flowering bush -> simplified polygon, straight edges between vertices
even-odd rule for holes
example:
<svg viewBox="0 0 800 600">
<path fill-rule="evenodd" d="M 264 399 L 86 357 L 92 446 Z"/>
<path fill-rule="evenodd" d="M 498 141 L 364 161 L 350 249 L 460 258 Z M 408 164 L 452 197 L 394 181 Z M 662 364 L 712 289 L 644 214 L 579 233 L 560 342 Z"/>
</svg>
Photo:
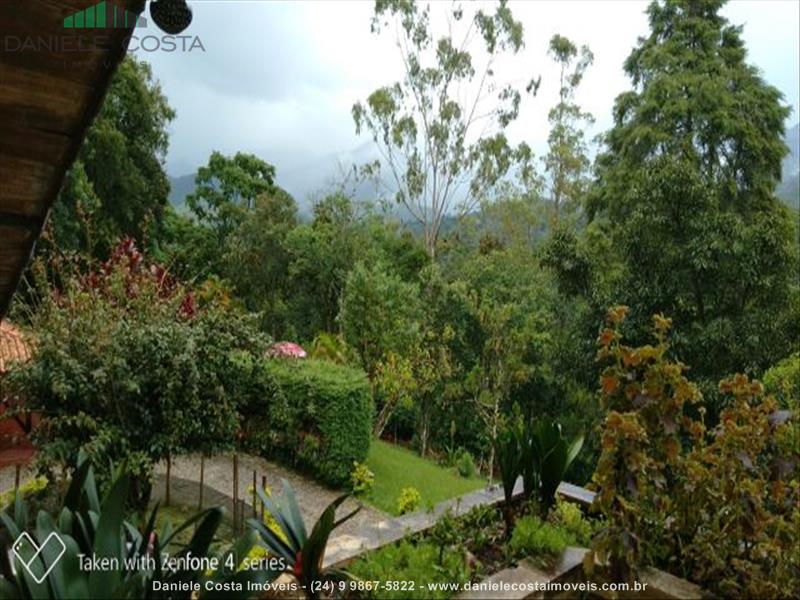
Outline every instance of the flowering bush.
<svg viewBox="0 0 800 600">
<path fill-rule="evenodd" d="M 8 374 L 11 392 L 25 399 L 27 406 L 43 415 L 35 435 L 40 469 L 52 475 L 75 466 L 80 448 L 90 457 L 101 480 L 108 480 L 110 463 L 124 463 L 133 476 L 132 500 L 143 505 L 148 500 L 153 464 L 172 454 L 193 451 L 208 453 L 233 447 L 239 427 L 239 406 L 272 394 L 271 378 L 248 357 L 263 355 L 266 340 L 261 339 L 252 320 L 210 304 L 199 308 L 191 289 L 170 277 L 162 267 L 148 264 L 134 246 L 126 240 L 99 269 L 68 283 L 41 306 L 33 322 L 37 345 L 32 360 Z"/>
<path fill-rule="evenodd" d="M 290 342 L 280 342 L 272 345 L 266 352 L 266 356 L 270 358 L 306 358 L 308 353 L 298 344 Z"/>
<path fill-rule="evenodd" d="M 593 480 L 598 489 L 596 507 L 607 519 L 606 525 L 595 538 L 585 564 L 590 571 L 596 558 L 601 562 L 609 560 L 613 578 L 631 578 L 639 566 L 654 564 L 692 580 L 723 596 L 771 597 L 793 596 L 800 562 L 796 549 L 800 540 L 800 450 L 797 445 L 798 414 L 780 409 L 774 397 L 764 395 L 763 385 L 740 374 L 721 382 L 718 389 L 728 399 L 717 426 L 709 431 L 703 421 L 704 410 L 699 391 L 684 375 L 688 367 L 667 357 L 670 319 L 654 316 L 655 344 L 633 348 L 623 344 L 620 326 L 627 312 L 624 306 L 609 311 L 609 326 L 600 333 L 598 358 L 608 364 L 601 376 L 600 402 L 608 409 L 601 440 L 602 451 Z"/>
</svg>

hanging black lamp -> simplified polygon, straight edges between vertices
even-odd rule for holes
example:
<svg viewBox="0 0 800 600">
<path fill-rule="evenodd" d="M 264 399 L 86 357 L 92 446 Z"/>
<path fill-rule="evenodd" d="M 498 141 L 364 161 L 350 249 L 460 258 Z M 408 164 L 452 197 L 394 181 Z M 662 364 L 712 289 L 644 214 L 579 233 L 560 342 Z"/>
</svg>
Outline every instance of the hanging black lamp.
<svg viewBox="0 0 800 600">
<path fill-rule="evenodd" d="M 188 28 L 192 21 L 192 9 L 187 5 L 186 0 L 152 0 L 150 4 L 150 14 L 153 20 L 160 29 L 169 34 L 176 35 Z"/>
</svg>

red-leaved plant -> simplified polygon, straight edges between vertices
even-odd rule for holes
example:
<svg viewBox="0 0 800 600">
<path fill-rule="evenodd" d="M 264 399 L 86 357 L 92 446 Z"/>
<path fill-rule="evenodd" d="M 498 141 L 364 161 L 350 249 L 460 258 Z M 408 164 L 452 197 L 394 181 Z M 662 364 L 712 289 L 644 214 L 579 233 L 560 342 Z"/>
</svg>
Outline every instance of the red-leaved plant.
<svg viewBox="0 0 800 600">
<path fill-rule="evenodd" d="M 162 265 L 146 262 L 143 255 L 138 249 L 134 240 L 126 237 L 115 246 L 108 260 L 102 263 L 99 267 L 80 278 L 79 283 L 83 290 L 99 294 L 116 304 L 134 303 L 140 300 L 155 300 L 165 304 L 176 304 L 176 316 L 180 318 L 191 319 L 197 315 L 198 307 L 194 293 L 179 282 Z"/>
</svg>

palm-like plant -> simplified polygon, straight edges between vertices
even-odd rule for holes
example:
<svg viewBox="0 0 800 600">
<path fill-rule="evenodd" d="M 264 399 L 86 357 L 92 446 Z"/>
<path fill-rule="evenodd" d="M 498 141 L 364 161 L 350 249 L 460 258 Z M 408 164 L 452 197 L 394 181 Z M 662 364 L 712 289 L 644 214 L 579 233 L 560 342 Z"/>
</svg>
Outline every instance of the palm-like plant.
<svg viewBox="0 0 800 600">
<path fill-rule="evenodd" d="M 560 423 L 544 420 L 539 422 L 533 438 L 539 465 L 540 481 L 540 500 L 547 509 L 554 503 L 556 491 L 567 471 L 581 449 L 585 438 L 581 435 L 569 442 L 564 439 Z"/>
<path fill-rule="evenodd" d="M 323 567 L 325 551 L 331 532 L 361 511 L 361 505 L 341 519 L 336 519 L 336 510 L 350 495 L 344 494 L 329 504 L 317 521 L 309 536 L 302 518 L 293 488 L 286 480 L 282 480 L 283 498 L 281 502 L 275 502 L 260 489 L 258 490 L 261 501 L 274 519 L 276 526 L 269 527 L 259 520 L 250 519 L 249 524 L 258 534 L 262 543 L 277 557 L 283 559 L 287 572 L 294 576 L 300 584 L 308 597 L 318 599 L 323 583 L 349 578 L 349 574 L 341 570 Z"/>
<path fill-rule="evenodd" d="M 0 523 L 13 541 L 25 530 L 42 549 L 41 553 L 30 550 L 26 569 L 16 555 L 0 557 L 0 598 L 156 598 L 160 597 L 189 598 L 192 592 L 162 592 L 153 590 L 152 581 L 157 580 L 167 584 L 200 583 L 201 597 L 205 594 L 205 581 L 242 583 L 245 590 L 248 582 L 265 582 L 270 573 L 255 570 L 233 571 L 222 569 L 207 574 L 202 568 L 188 569 L 186 561 L 176 560 L 177 569 L 163 569 L 163 556 L 168 548 L 180 548 L 173 558 L 191 555 L 200 558 L 209 556 L 225 511 L 221 508 L 212 508 L 195 515 L 174 530 L 168 526 L 159 534 L 154 528 L 158 507 L 153 509 L 143 529 L 138 529 L 125 520 L 125 506 L 129 488 L 129 477 L 121 472 L 115 477 L 105 498 L 100 502 L 90 463 L 81 456 L 57 518 L 41 510 L 31 528 L 27 505 L 20 495 L 16 497 L 13 515 L 0 512 Z M 221 557 L 220 565 L 229 564 L 228 556 L 240 557 L 247 554 L 258 538 L 253 533 L 241 539 Z M 81 569 L 80 555 L 106 560 L 113 568 L 98 570 Z M 175 537 L 189 527 L 197 528 L 187 545 L 178 545 Z M 62 545 L 56 542 L 45 543 L 54 534 L 63 542 L 63 555 L 59 557 Z M 164 589 L 182 589 L 168 584 Z M 191 590 L 191 584 L 183 589 Z"/>
<path fill-rule="evenodd" d="M 521 459 L 520 472 L 523 478 L 524 495 L 529 498 L 536 497 L 545 510 L 553 504 L 558 486 L 582 447 L 584 439 L 582 435 L 569 442 L 565 440 L 559 423 L 544 419 L 533 425 L 526 425 L 518 428 L 518 444 Z"/>
<path fill-rule="evenodd" d="M 513 517 L 512 504 L 514 488 L 521 469 L 521 457 L 518 438 L 511 429 L 505 429 L 498 435 L 497 444 L 497 455 L 505 500 L 503 511 L 507 537 L 513 528 Z"/>
</svg>

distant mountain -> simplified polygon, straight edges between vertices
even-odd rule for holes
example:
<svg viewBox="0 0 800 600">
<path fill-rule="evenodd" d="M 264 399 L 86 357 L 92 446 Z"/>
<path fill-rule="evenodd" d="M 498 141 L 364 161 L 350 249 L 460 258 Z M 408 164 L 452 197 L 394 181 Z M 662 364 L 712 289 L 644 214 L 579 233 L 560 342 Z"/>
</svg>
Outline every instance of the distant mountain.
<svg viewBox="0 0 800 600">
<path fill-rule="evenodd" d="M 343 185 L 350 196 L 359 201 L 375 201 L 379 194 L 374 183 L 364 181 L 344 183 L 348 171 L 354 165 L 360 166 L 375 160 L 378 155 L 372 142 L 366 142 L 349 151 L 317 157 L 285 169 L 277 168 L 276 183 L 292 195 L 297 202 L 301 214 L 310 215 L 313 203 L 326 193 Z M 782 180 L 776 190 L 777 196 L 789 206 L 800 209 L 800 122 L 786 131 L 785 142 L 790 151 L 784 159 L 782 165 Z M 170 178 L 171 187 L 169 201 L 179 211 L 187 211 L 185 198 L 195 190 L 194 173 Z M 398 215 L 401 220 L 408 222 L 414 221 L 402 208 L 397 208 Z M 391 195 L 391 190 L 383 189 L 383 196 Z"/>
<path fill-rule="evenodd" d="M 793 175 L 789 176 L 782 181 L 776 191 L 779 198 L 788 205 L 796 209 L 800 209 L 800 174 L 796 173 Z"/>
<path fill-rule="evenodd" d="M 372 142 L 367 142 L 348 152 L 329 154 L 311 159 L 286 168 L 276 167 L 275 183 L 292 195 L 297 202 L 301 215 L 310 215 L 313 204 L 324 195 L 340 187 L 344 188 L 350 197 L 357 201 L 374 201 L 377 195 L 376 184 L 365 181 L 353 181 L 348 175 L 353 165 L 360 166 L 374 160 L 377 154 Z M 195 190 L 195 173 L 181 176 L 169 176 L 171 188 L 168 201 L 179 211 L 186 210 L 185 198 Z"/>
<path fill-rule="evenodd" d="M 800 123 L 797 123 L 786 132 L 784 141 L 789 148 L 790 152 L 784 157 L 782 166 L 784 170 L 795 173 L 800 171 Z"/>
<path fill-rule="evenodd" d="M 354 165 L 358 167 L 375 160 L 378 154 L 372 141 L 364 143 L 349 151 L 316 157 L 284 169 L 276 168 L 276 183 L 291 194 L 297 202 L 301 212 L 310 213 L 311 206 L 322 196 L 342 186 L 351 198 L 357 201 L 372 201 L 376 199 L 377 191 L 374 183 L 363 181 L 353 181 L 350 173 Z"/>
<path fill-rule="evenodd" d="M 170 187 L 169 202 L 180 212 L 187 210 L 186 203 L 186 197 L 194 191 L 195 187 L 195 173 L 177 177 L 169 176 Z"/>
<path fill-rule="evenodd" d="M 800 122 L 788 130 L 784 140 L 789 149 L 789 153 L 784 157 L 782 165 L 782 180 L 776 190 L 777 196 L 788 205 L 796 208 L 800 208 Z"/>
</svg>

